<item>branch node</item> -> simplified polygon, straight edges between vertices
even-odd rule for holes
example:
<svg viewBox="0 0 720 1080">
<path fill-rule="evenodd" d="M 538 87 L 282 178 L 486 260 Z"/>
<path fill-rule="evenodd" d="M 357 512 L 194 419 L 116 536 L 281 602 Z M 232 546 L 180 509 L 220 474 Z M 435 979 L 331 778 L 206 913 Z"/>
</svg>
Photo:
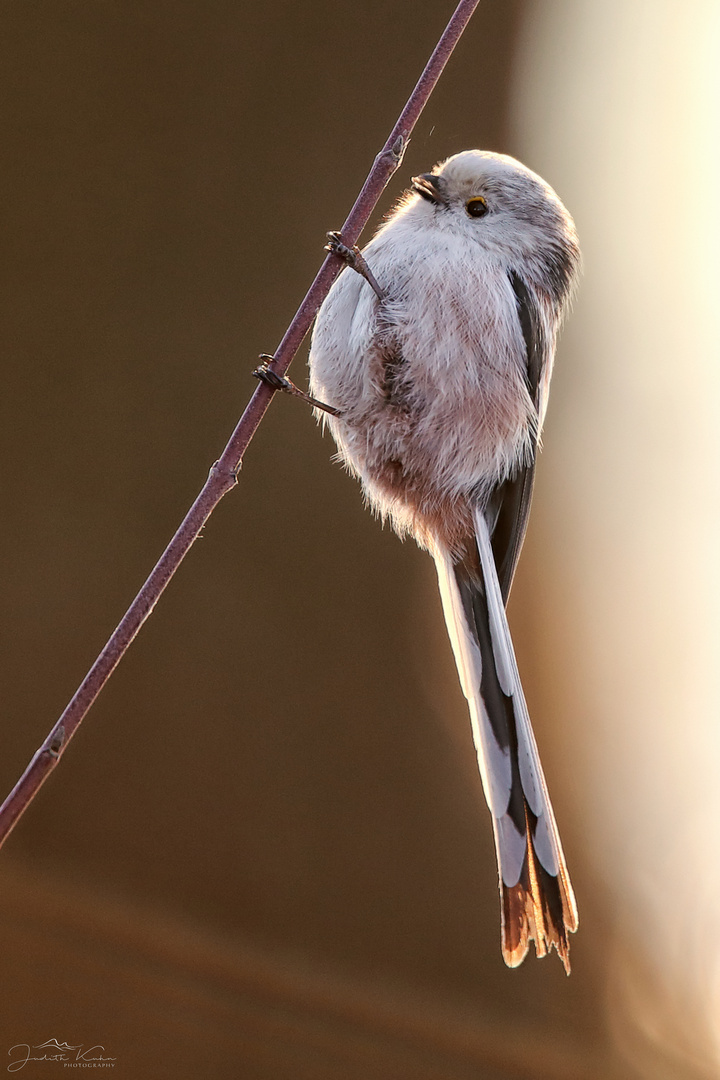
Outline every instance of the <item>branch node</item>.
<svg viewBox="0 0 720 1080">
<path fill-rule="evenodd" d="M 231 482 L 227 489 L 228 490 L 238 482 L 238 475 L 242 467 L 242 459 L 233 467 L 225 469 L 220 467 L 224 464 L 221 458 L 214 462 L 209 471 L 209 479 L 214 475 L 219 475 L 229 477 Z"/>
<path fill-rule="evenodd" d="M 395 141 L 391 149 L 391 152 L 396 161 L 398 167 L 402 161 L 405 151 L 410 140 L 405 135 L 400 134 Z"/>
<path fill-rule="evenodd" d="M 375 159 L 375 165 L 387 163 L 393 173 L 401 163 L 409 141 L 404 135 L 400 134 L 390 147 L 384 147 L 378 154 Z"/>
<path fill-rule="evenodd" d="M 51 737 L 43 747 L 43 753 L 57 760 L 64 745 L 66 738 L 64 725 L 60 724 L 58 728 L 52 733 Z"/>
</svg>

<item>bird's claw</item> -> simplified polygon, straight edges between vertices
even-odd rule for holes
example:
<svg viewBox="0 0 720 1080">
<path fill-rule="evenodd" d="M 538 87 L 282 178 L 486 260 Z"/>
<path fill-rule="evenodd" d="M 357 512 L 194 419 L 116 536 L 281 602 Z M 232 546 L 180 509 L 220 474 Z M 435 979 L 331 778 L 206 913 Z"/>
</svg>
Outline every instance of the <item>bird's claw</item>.
<svg viewBox="0 0 720 1080">
<path fill-rule="evenodd" d="M 274 358 L 269 354 L 261 354 L 260 359 L 264 362 L 253 371 L 252 375 L 269 386 L 274 390 L 284 392 L 301 399 L 312 406 L 335 416 L 342 415 L 339 410 L 320 401 L 298 387 L 290 379 L 275 372 L 269 365 Z"/>
<path fill-rule="evenodd" d="M 328 242 L 325 246 L 325 250 L 341 258 L 349 267 L 360 275 L 369 283 L 380 300 L 384 299 L 385 295 L 356 244 L 350 247 L 342 241 L 340 231 L 331 231 L 327 233 Z"/>
</svg>

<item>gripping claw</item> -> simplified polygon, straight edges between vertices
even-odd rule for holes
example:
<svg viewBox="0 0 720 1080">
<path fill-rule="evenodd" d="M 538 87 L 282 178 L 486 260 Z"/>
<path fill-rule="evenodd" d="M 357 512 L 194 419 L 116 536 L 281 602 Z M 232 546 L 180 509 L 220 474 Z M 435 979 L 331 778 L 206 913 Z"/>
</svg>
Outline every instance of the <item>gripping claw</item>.
<svg viewBox="0 0 720 1080">
<path fill-rule="evenodd" d="M 261 354 L 260 359 L 264 362 L 253 371 L 252 375 L 269 386 L 274 390 L 283 392 L 298 397 L 312 406 L 335 416 L 342 415 L 339 410 L 320 401 L 298 387 L 288 378 L 280 375 L 268 365 L 275 359 L 269 354 Z"/>
<path fill-rule="evenodd" d="M 352 269 L 359 274 L 369 283 L 380 300 L 385 299 L 385 294 L 379 285 L 362 254 L 357 246 L 349 247 L 343 243 L 339 232 L 333 231 L 327 233 L 328 243 L 324 249 L 339 257 Z"/>
</svg>

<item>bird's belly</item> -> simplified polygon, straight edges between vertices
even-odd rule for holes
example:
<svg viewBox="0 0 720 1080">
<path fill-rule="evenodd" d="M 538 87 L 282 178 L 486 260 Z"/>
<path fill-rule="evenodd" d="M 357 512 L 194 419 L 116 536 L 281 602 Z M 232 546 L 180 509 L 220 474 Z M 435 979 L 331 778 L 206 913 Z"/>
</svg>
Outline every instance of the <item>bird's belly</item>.
<svg viewBox="0 0 720 1080">
<path fill-rule="evenodd" d="M 509 288 L 505 275 L 458 273 L 431 276 L 420 264 L 401 281 L 397 269 L 385 275 L 382 259 L 373 263 L 380 280 L 398 280 L 397 291 L 380 305 L 371 289 L 359 277 L 344 270 L 324 306 L 315 329 L 311 358 L 313 394 L 339 409 L 342 416 L 328 420 L 343 460 L 361 478 L 372 503 L 401 530 L 438 532 L 444 521 L 453 534 L 472 531 L 470 506 L 529 457 L 535 419 L 523 372 L 524 348 L 519 326 L 507 325 L 507 302 L 501 290 Z M 449 288 L 447 281 L 464 281 L 464 289 Z"/>
<path fill-rule="evenodd" d="M 466 342 L 454 341 L 446 326 L 441 340 L 411 341 L 383 333 L 368 352 L 364 372 L 355 402 L 347 402 L 341 419 L 331 423 L 343 457 L 360 476 L 376 507 L 416 533 L 423 524 L 431 533 L 467 534 L 471 529 L 471 505 L 527 459 L 531 443 L 532 407 L 521 376 L 514 365 L 506 365 L 469 351 Z"/>
</svg>

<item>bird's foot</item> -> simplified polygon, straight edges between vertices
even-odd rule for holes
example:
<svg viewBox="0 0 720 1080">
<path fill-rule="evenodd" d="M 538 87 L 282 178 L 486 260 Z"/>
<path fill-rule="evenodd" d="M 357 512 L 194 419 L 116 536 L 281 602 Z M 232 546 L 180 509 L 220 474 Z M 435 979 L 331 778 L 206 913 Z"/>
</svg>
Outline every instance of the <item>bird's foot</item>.
<svg viewBox="0 0 720 1080">
<path fill-rule="evenodd" d="M 312 406 L 335 416 L 341 415 L 340 410 L 325 404 L 299 388 L 288 377 L 279 375 L 269 366 L 275 357 L 269 354 L 260 354 L 260 360 L 264 362 L 252 372 L 253 376 L 263 382 L 274 390 L 283 392 L 298 397 Z"/>
<path fill-rule="evenodd" d="M 369 283 L 380 300 L 384 299 L 385 295 L 371 271 L 366 261 L 357 246 L 350 247 L 343 243 L 339 232 L 333 231 L 327 233 L 328 242 L 324 249 L 338 256 L 352 269 L 359 274 Z"/>
</svg>

